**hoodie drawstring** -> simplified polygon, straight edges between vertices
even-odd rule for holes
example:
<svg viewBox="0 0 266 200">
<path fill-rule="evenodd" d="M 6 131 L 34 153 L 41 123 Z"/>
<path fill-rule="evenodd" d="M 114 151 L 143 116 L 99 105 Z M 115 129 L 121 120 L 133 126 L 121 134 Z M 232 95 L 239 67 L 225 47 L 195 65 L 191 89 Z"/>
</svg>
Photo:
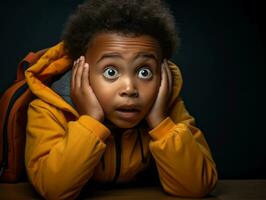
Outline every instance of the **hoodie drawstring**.
<svg viewBox="0 0 266 200">
<path fill-rule="evenodd" d="M 141 133 L 140 129 L 137 129 L 137 136 L 138 134 L 137 139 L 137 143 L 138 141 L 140 145 L 141 155 L 141 159 L 143 164 L 145 164 L 147 161 L 147 159 L 144 155 L 143 145 Z M 104 155 L 104 153 L 101 158 L 102 165 L 102 169 L 105 170 L 105 166 Z"/>
<path fill-rule="evenodd" d="M 143 143 L 142 142 L 141 132 L 138 128 L 137 130 L 138 138 L 141 150 L 141 156 L 143 165 L 144 164 L 147 162 L 147 158 L 144 157 Z"/>
</svg>

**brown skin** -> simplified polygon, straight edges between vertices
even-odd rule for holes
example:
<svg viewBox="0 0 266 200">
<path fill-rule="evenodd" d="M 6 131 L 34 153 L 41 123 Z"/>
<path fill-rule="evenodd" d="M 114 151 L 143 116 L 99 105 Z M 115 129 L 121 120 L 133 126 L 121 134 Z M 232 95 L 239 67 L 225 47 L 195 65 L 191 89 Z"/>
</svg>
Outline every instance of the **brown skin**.
<svg viewBox="0 0 266 200">
<path fill-rule="evenodd" d="M 142 119 L 146 118 L 150 128 L 154 128 L 163 120 L 167 117 L 167 103 L 171 93 L 172 87 L 172 76 L 166 61 L 162 62 L 161 54 L 159 46 L 156 40 L 149 36 L 143 35 L 135 37 L 121 35 L 114 33 L 100 33 L 94 37 L 88 48 L 86 54 L 74 62 L 71 87 L 71 97 L 80 115 L 88 115 L 101 122 L 105 119 L 107 119 L 119 128 L 131 128 L 137 125 Z"/>
</svg>

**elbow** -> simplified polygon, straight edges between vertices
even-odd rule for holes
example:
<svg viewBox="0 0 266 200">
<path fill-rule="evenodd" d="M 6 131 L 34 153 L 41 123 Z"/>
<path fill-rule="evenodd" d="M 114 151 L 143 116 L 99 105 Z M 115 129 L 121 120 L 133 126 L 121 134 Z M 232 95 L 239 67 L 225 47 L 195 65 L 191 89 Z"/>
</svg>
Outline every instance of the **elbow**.
<svg viewBox="0 0 266 200">
<path fill-rule="evenodd" d="M 44 199 L 49 200 L 63 200 L 67 199 L 68 200 L 75 199 L 79 193 L 79 191 L 77 190 L 73 190 L 68 189 L 68 191 L 66 186 L 65 188 L 65 184 L 59 179 L 58 180 L 46 178 L 41 177 L 40 174 L 38 177 L 37 173 L 35 174 L 34 175 L 28 172 L 28 178 L 31 183 L 35 189 Z"/>
<path fill-rule="evenodd" d="M 212 177 L 209 179 L 208 180 L 204 179 L 203 179 L 197 183 L 197 181 L 193 181 L 189 183 L 182 183 L 184 184 L 177 183 L 173 185 L 172 186 L 163 184 L 163 190 L 170 195 L 179 197 L 192 198 L 201 198 L 205 197 L 211 193 L 214 189 L 215 188 L 218 181 L 218 178 L 216 173 L 214 173 Z"/>
<path fill-rule="evenodd" d="M 195 184 L 193 188 L 193 184 L 190 191 L 191 191 L 191 197 L 197 198 L 201 198 L 205 197 L 211 193 L 214 189 L 217 184 L 218 180 L 218 177 L 216 172 L 212 174 L 212 175 L 209 179 L 207 178 L 206 177 L 201 180 L 199 184 Z"/>
<path fill-rule="evenodd" d="M 191 189 L 190 197 L 197 198 L 201 198 L 205 197 L 211 193 L 215 187 L 216 184 L 205 184 L 201 185 L 202 186 L 196 188 L 196 187 Z"/>
<path fill-rule="evenodd" d="M 71 200 L 76 198 L 76 195 L 74 196 L 70 194 L 60 191 L 56 191 L 56 189 L 52 190 L 50 190 L 43 194 L 43 197 L 48 200 Z"/>
<path fill-rule="evenodd" d="M 192 187 L 186 190 L 178 189 L 174 189 L 165 188 L 163 187 L 164 192 L 172 196 L 188 198 L 201 198 L 205 197 L 209 194 L 211 193 L 214 188 L 215 187 L 204 186 L 200 186 L 202 187 Z"/>
<path fill-rule="evenodd" d="M 218 180 L 218 174 L 216 168 L 209 168 L 207 171 L 207 168 L 204 172 L 206 173 L 202 173 L 202 176 L 197 176 L 199 177 L 195 179 L 197 180 L 191 181 L 190 187 L 187 187 L 188 192 L 189 190 L 190 196 L 190 197 L 199 198 L 205 197 L 206 196 L 210 194 L 215 188 L 217 184 Z"/>
<path fill-rule="evenodd" d="M 49 200 L 71 200 L 76 198 L 77 197 L 77 193 L 74 193 L 70 191 L 69 192 L 61 189 L 59 185 L 59 187 L 56 187 L 47 185 L 40 190 L 38 190 L 38 186 L 36 187 L 35 187 L 39 192 L 39 193 L 44 199 Z M 55 184 L 50 184 L 53 185 Z"/>
</svg>

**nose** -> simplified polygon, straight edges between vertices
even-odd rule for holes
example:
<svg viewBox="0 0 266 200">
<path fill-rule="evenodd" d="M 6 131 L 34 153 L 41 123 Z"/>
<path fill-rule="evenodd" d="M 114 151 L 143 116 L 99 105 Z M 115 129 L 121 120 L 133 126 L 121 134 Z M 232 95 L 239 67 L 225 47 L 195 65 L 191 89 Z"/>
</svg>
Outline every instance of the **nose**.
<svg viewBox="0 0 266 200">
<path fill-rule="evenodd" d="M 126 78 L 121 82 L 122 86 L 121 84 L 121 89 L 119 93 L 120 96 L 123 97 L 138 97 L 139 95 L 139 93 L 135 83 L 133 79 L 131 78 Z"/>
</svg>

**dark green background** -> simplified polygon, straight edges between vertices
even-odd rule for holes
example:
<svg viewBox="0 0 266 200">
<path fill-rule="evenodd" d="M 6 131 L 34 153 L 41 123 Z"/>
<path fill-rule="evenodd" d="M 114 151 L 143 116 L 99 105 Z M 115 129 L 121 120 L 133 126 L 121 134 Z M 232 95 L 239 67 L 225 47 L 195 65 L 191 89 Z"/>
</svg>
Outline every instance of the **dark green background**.
<svg viewBox="0 0 266 200">
<path fill-rule="evenodd" d="M 180 67 L 183 75 L 184 83 L 182 92 L 187 108 L 196 119 L 198 127 L 202 129 L 211 148 L 218 167 L 220 178 L 266 178 L 266 159 L 265 136 L 266 132 L 265 119 L 265 62 L 265 30 L 262 20 L 264 7 L 256 1 L 225 0 L 221 1 L 200 1 L 196 0 L 178 1 L 168 1 L 175 15 L 182 40 L 181 47 L 173 59 Z M 16 68 L 17 63 L 29 52 L 49 47 L 60 41 L 60 35 L 67 17 L 80 1 L 67 0 L 63 1 L 20 1 L 1 2 L 0 22 L 1 26 L 0 37 L 0 54 L 1 58 L 0 89 L 1 94 L 15 80 Z"/>
</svg>

